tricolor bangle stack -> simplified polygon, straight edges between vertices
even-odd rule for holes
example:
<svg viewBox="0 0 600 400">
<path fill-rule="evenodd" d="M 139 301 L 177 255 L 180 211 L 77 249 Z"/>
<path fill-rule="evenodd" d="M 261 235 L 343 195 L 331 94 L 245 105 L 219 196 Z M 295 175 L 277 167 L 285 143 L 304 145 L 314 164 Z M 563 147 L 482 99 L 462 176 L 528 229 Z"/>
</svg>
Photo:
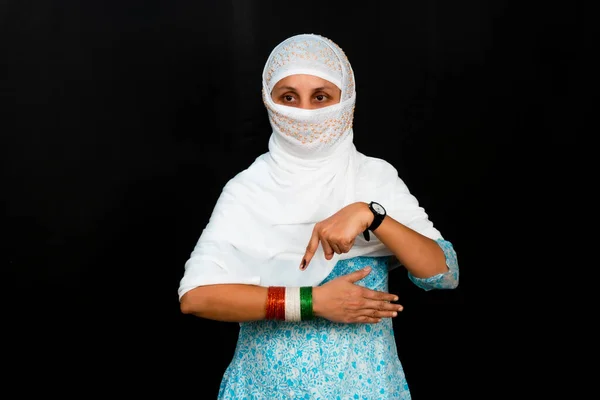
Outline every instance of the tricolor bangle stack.
<svg viewBox="0 0 600 400">
<path fill-rule="evenodd" d="M 293 322 L 309 320 L 313 319 L 312 287 L 290 287 L 270 286 L 268 290 L 266 309 L 266 319 L 286 321 Z"/>
</svg>

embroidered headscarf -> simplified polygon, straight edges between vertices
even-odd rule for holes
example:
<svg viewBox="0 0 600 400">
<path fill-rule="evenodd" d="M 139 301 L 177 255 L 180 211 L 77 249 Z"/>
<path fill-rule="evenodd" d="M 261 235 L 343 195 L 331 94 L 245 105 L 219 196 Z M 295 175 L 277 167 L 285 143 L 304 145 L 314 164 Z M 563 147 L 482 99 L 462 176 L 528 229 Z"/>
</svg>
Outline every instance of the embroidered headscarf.
<svg viewBox="0 0 600 400">
<path fill-rule="evenodd" d="M 263 101 L 268 111 L 269 119 L 274 132 L 272 145 L 291 155 L 307 160 L 323 159 L 342 148 L 350 147 L 354 108 L 356 97 L 353 71 L 344 52 L 333 42 L 320 36 L 306 34 L 291 37 L 280 44 L 273 50 L 263 70 Z M 341 100 L 338 104 L 315 110 L 309 110 L 281 105 L 273 102 L 271 93 L 277 82 L 284 78 L 296 74 L 306 74 L 316 76 L 331 82 L 341 89 Z M 346 142 L 345 146 L 340 144 Z"/>
<path fill-rule="evenodd" d="M 179 297 L 191 289 L 203 285 L 234 283 L 267 286 L 315 286 L 324 280 L 339 260 L 362 256 L 383 256 L 392 254 L 373 234 L 369 243 L 359 234 L 351 251 L 326 260 L 320 245 L 308 268 L 302 272 L 299 267 L 315 224 L 355 201 L 376 201 L 384 205 L 389 216 L 432 239 L 442 238 L 399 176 L 396 169 L 386 161 L 361 154 L 354 146 L 352 125 L 356 95 L 354 74 L 346 55 L 338 45 L 323 36 L 312 34 L 300 34 L 286 39 L 274 48 L 268 58 L 262 75 L 262 95 L 272 129 L 269 141 L 269 151 L 261 155 L 245 170 L 239 173 L 225 185 L 211 216 L 185 266 L 185 272 L 179 286 Z M 342 90 L 340 103 L 318 109 L 302 109 L 274 103 L 270 93 L 278 81 L 293 74 L 309 74 L 328 80 Z"/>
</svg>

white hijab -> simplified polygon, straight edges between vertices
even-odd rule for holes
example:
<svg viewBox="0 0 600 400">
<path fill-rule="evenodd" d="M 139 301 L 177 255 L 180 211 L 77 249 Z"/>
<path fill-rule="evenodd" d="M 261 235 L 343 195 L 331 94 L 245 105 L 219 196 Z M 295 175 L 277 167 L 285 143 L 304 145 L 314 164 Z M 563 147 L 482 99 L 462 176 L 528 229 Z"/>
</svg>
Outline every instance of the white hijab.
<svg viewBox="0 0 600 400">
<path fill-rule="evenodd" d="M 316 223 L 330 216 L 351 203 L 377 201 L 385 207 L 389 216 L 432 239 L 442 238 L 440 234 L 398 175 L 396 169 L 384 160 L 366 156 L 355 150 L 352 125 L 356 95 L 353 71 L 343 50 L 330 40 L 316 34 L 302 34 L 288 38 L 273 49 L 264 68 L 262 93 L 272 129 L 268 152 L 260 156 L 246 169 L 230 180 L 224 187 L 211 216 L 185 266 L 185 272 L 179 286 L 179 297 L 197 286 L 227 283 L 290 286 L 315 286 L 325 279 L 339 260 L 362 256 L 384 256 L 393 254 L 372 234 L 369 243 L 360 234 L 349 253 L 334 256 L 332 260 L 326 260 L 321 245 L 306 270 L 300 271 L 299 266 Z M 274 104 L 270 94 L 277 81 L 294 74 L 308 74 L 317 76 L 336 84 L 341 90 L 340 104 L 312 110 Z"/>
</svg>

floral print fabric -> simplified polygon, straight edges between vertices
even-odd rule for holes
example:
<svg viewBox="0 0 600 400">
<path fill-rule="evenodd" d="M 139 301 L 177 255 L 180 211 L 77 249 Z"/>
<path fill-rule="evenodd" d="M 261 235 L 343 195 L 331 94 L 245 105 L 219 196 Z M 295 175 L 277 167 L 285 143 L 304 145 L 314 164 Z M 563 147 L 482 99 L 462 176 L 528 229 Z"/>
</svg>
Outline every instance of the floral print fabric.
<svg viewBox="0 0 600 400">
<path fill-rule="evenodd" d="M 317 318 L 311 321 L 294 322 L 274 321 L 259 321 L 240 324 L 239 338 L 233 358 L 222 379 L 218 399 L 250 400 L 307 399 L 313 400 L 358 399 L 411 399 L 410 392 L 397 351 L 392 322 L 389 317 L 376 324 L 351 324 L 335 323 L 322 318 Z M 339 261 L 324 283 L 367 266 L 373 267 L 371 273 L 357 284 L 379 291 L 388 291 L 388 269 L 389 257 L 357 257 L 353 259 Z M 451 244 L 443 240 L 437 240 L 447 256 L 449 272 L 426 279 L 410 278 L 414 283 L 426 290 L 455 287 L 458 279 L 458 267 L 455 254 Z"/>
</svg>

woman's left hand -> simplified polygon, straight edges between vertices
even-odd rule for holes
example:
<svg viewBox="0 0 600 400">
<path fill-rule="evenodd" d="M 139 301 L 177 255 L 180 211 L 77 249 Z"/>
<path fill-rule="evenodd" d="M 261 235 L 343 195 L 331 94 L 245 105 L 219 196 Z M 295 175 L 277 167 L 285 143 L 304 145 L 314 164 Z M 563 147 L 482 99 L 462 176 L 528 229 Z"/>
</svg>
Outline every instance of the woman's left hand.
<svg viewBox="0 0 600 400">
<path fill-rule="evenodd" d="M 343 208 L 328 218 L 316 224 L 315 225 L 308 245 L 304 256 L 300 265 L 300 270 L 305 270 L 309 264 L 318 247 L 319 243 L 322 245 L 325 257 L 328 261 L 332 258 L 334 253 L 339 254 L 346 253 L 350 251 L 354 244 L 355 238 L 365 230 L 372 223 L 373 215 L 369 209 L 367 203 L 361 202 L 355 202 Z"/>
</svg>

